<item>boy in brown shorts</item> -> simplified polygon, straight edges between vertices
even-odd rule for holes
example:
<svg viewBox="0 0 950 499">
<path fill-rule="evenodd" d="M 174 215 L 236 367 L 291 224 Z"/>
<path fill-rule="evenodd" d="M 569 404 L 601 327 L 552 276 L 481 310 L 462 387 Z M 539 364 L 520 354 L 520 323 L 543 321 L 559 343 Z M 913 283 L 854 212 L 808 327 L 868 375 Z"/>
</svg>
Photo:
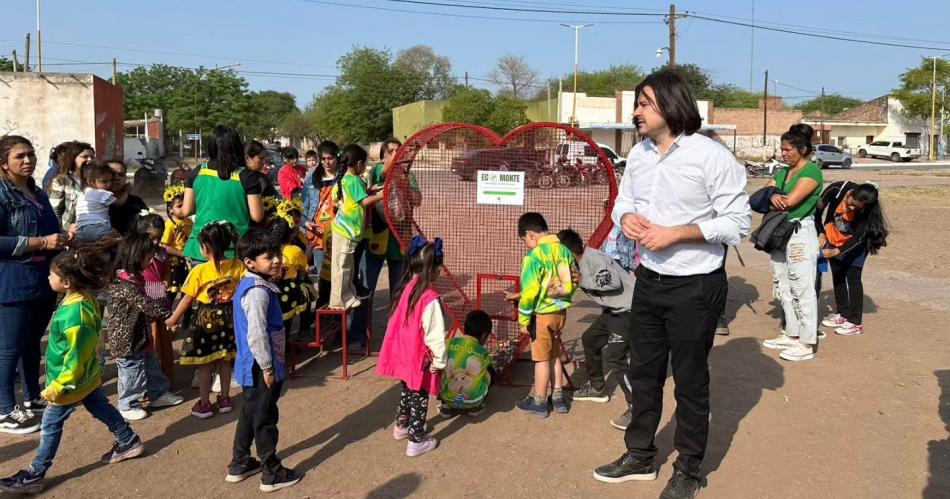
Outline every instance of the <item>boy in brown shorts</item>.
<svg viewBox="0 0 950 499">
<path fill-rule="evenodd" d="M 571 268 L 576 264 L 573 256 L 568 249 L 561 245 L 556 235 L 549 234 L 546 222 L 541 214 L 529 212 L 522 215 L 518 221 L 518 234 L 530 251 L 523 259 L 521 274 L 521 291 L 518 300 L 519 322 L 523 333 L 529 334 L 529 327 L 534 320 L 535 330 L 531 345 L 531 355 L 535 365 L 535 378 L 532 394 L 516 403 L 516 408 L 522 412 L 541 417 L 548 417 L 547 389 L 553 378 L 552 405 L 556 413 L 568 413 L 568 408 L 564 400 L 562 391 L 563 379 L 560 357 L 560 336 L 566 321 L 566 309 L 570 307 L 574 288 L 571 276 Z"/>
</svg>

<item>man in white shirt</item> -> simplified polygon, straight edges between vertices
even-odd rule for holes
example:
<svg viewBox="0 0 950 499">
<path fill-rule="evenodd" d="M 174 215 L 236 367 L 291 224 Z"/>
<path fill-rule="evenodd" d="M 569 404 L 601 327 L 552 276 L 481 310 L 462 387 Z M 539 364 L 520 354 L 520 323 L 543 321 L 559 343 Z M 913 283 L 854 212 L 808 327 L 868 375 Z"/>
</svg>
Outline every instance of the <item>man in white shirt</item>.
<svg viewBox="0 0 950 499">
<path fill-rule="evenodd" d="M 725 245 L 735 245 L 749 232 L 751 221 L 744 170 L 724 146 L 697 133 L 702 121 L 689 88 L 674 68 L 651 73 L 638 87 L 634 121 L 643 140 L 630 152 L 612 217 L 627 236 L 638 243 L 641 261 L 635 272 L 637 278 L 631 310 L 631 351 L 629 377 L 633 399 L 632 420 L 625 432 L 626 453 L 617 460 L 594 470 L 595 479 L 607 482 L 656 479 L 654 436 L 661 418 L 663 393 L 668 361 L 672 365 L 676 402 L 676 432 L 673 443 L 678 453 L 673 474 L 661 498 L 694 497 L 703 483 L 700 471 L 708 436 L 709 410 L 709 379 L 707 358 L 714 339 L 717 322 L 724 309 L 727 285 L 724 267 Z"/>
</svg>

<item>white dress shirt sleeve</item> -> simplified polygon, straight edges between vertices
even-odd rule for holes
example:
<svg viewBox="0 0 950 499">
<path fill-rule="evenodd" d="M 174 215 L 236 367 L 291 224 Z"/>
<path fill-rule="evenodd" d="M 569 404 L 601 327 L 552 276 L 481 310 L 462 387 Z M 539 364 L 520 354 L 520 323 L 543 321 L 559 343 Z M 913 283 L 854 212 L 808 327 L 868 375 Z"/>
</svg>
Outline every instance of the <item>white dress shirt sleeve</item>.
<svg viewBox="0 0 950 499">
<path fill-rule="evenodd" d="M 751 213 L 748 194 L 744 191 L 747 181 L 745 170 L 725 147 L 716 147 L 717 152 L 709 158 L 710 166 L 705 183 L 715 218 L 698 223 L 706 242 L 730 245 L 737 245 L 743 237 L 749 234 L 751 227 Z"/>
<path fill-rule="evenodd" d="M 423 309 L 422 319 L 422 323 L 424 334 L 424 342 L 433 355 L 432 366 L 438 369 L 443 369 L 446 365 L 447 360 L 445 338 L 446 330 L 444 317 L 439 300 L 433 300 Z"/>
<path fill-rule="evenodd" d="M 618 194 L 611 215 L 612 220 L 617 226 L 621 226 L 621 220 L 623 216 L 629 213 L 636 213 L 636 208 L 634 203 L 633 182 L 633 172 L 634 168 L 631 167 L 636 159 L 638 148 L 636 145 L 631 150 L 628 156 L 625 170 L 618 189 Z"/>
</svg>

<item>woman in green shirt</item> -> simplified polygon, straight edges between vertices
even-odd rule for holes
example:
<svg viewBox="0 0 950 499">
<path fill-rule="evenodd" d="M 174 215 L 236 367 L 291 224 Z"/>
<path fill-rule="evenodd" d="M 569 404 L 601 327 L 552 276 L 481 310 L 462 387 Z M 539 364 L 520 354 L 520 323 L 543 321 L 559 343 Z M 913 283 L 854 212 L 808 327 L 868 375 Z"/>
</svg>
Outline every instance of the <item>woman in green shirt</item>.
<svg viewBox="0 0 950 499">
<path fill-rule="evenodd" d="M 814 358 L 817 342 L 818 313 L 815 283 L 819 250 L 816 230 L 814 224 L 814 215 L 823 187 L 822 169 L 810 160 L 813 150 L 811 139 L 815 131 L 806 124 L 794 124 L 781 138 L 781 151 L 783 162 L 789 166 L 776 172 L 768 185 L 779 188 L 784 194 L 775 194 L 770 198 L 772 209 L 786 211 L 788 220 L 800 222 L 800 226 L 787 242 L 786 249 L 772 252 L 771 261 L 775 294 L 781 301 L 786 321 L 785 329 L 778 337 L 762 342 L 766 348 L 781 350 L 780 357 L 790 361 L 802 361 Z"/>
<path fill-rule="evenodd" d="M 230 127 L 218 125 L 213 131 L 213 137 L 208 148 L 209 162 L 194 170 L 185 183 L 186 188 L 182 207 L 188 215 L 195 214 L 194 226 L 190 236 L 184 247 L 184 255 L 194 261 L 205 262 L 196 237 L 207 224 L 215 221 L 224 220 L 231 222 L 242 237 L 248 229 L 251 222 L 260 223 L 264 220 L 264 211 L 261 194 L 262 188 L 256 173 L 246 168 L 244 148 L 240 136 L 236 130 Z M 232 259 L 234 251 L 228 251 L 227 256 Z"/>
</svg>

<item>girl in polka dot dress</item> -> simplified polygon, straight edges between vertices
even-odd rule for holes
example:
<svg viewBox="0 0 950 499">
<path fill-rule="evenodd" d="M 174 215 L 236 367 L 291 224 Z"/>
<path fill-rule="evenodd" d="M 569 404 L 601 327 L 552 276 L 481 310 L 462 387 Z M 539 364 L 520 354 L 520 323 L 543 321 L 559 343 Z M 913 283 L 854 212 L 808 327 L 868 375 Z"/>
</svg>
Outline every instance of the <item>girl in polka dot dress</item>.
<svg viewBox="0 0 950 499">
<path fill-rule="evenodd" d="M 227 252 L 237 240 L 236 229 L 228 221 L 212 222 L 204 227 L 198 236 L 201 252 L 208 261 L 193 267 L 181 288 L 182 298 L 172 316 L 165 323 L 172 331 L 193 303 L 197 304 L 187 333 L 182 344 L 179 361 L 183 365 L 194 365 L 198 367 L 199 381 L 199 399 L 191 410 L 192 415 L 203 419 L 211 417 L 217 412 L 226 413 L 233 409 L 229 394 L 232 367 L 231 362 L 236 357 L 236 348 L 233 323 L 232 297 L 237 284 L 244 274 L 244 266 L 239 260 L 226 258 Z M 221 392 L 214 404 L 210 402 L 212 378 L 216 371 L 221 380 Z"/>
</svg>

